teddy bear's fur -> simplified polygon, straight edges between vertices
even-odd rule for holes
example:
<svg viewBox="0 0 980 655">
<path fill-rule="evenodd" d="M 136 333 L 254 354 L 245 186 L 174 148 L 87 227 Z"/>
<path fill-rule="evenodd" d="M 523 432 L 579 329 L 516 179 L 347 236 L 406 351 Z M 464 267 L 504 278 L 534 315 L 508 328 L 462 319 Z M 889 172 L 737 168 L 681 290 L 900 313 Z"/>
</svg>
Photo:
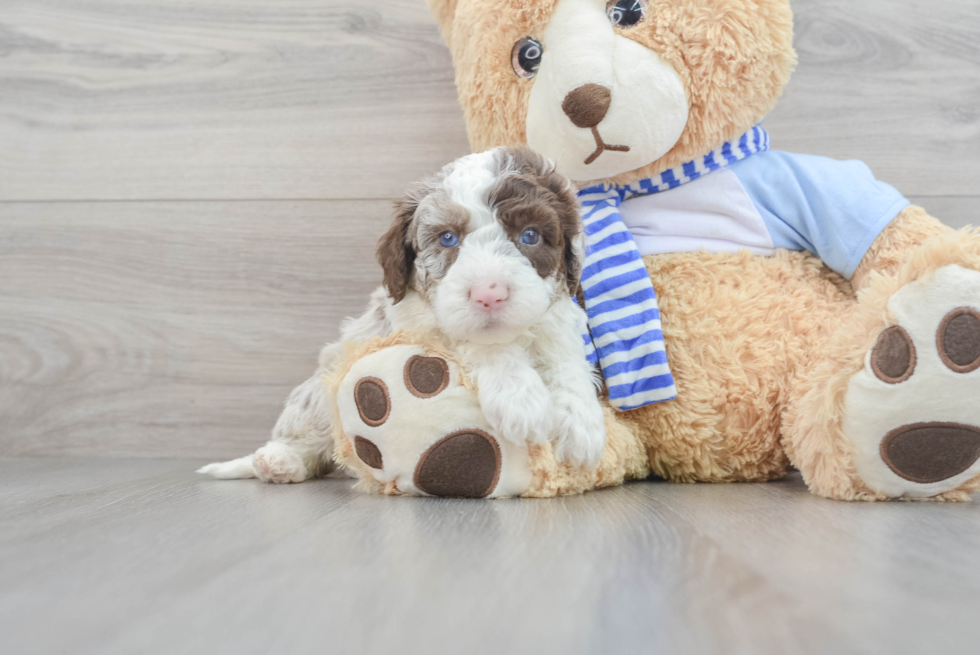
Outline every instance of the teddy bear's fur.
<svg viewBox="0 0 980 655">
<path fill-rule="evenodd" d="M 420 452 L 452 429 L 442 424 L 443 433 L 411 434 L 417 427 L 419 412 L 438 412 L 439 395 L 448 395 L 445 391 L 417 407 L 393 407 L 390 413 L 396 417 L 400 410 L 412 425 L 405 431 L 390 431 L 392 437 L 408 447 L 409 455 L 400 462 L 396 448 L 384 448 L 385 456 L 392 455 L 382 471 L 374 470 L 356 455 L 354 444 L 357 428 L 352 429 L 345 411 L 341 390 L 353 367 L 373 355 L 390 358 L 398 347 L 413 346 L 420 348 L 426 356 L 439 358 L 447 362 L 454 371 L 460 371 L 459 378 L 451 381 L 448 390 L 468 393 L 476 403 L 475 387 L 462 371 L 462 367 L 453 353 L 442 345 L 439 338 L 423 333 L 399 333 L 361 343 L 347 343 L 342 361 L 324 377 L 325 388 L 335 404 L 334 416 L 344 417 L 334 423 L 334 461 L 357 475 L 360 488 L 365 491 L 390 495 L 413 494 L 397 481 L 405 474 L 411 476 Z M 604 409 L 607 434 L 602 460 L 596 467 L 579 467 L 556 462 L 550 443 L 529 446 L 520 451 L 504 441 L 505 449 L 518 451 L 513 455 L 527 460 L 520 463 L 530 475 L 520 486 L 520 495 L 527 497 L 552 497 L 619 485 L 625 480 L 643 478 L 650 474 L 649 461 L 642 443 L 631 427 L 619 421 L 615 411 L 607 405 Z M 494 489 L 492 496 L 501 496 L 500 489 Z M 458 403 L 458 393 L 449 403 Z M 503 460 L 508 459 L 508 452 L 503 452 Z M 467 422 L 467 427 L 478 427 Z M 504 469 L 509 462 L 502 461 Z"/>
<path fill-rule="evenodd" d="M 688 94 L 690 115 L 686 128 L 675 146 L 664 157 L 641 168 L 609 179 L 616 184 L 627 184 L 650 176 L 689 160 L 741 134 L 761 120 L 773 107 L 797 62 L 792 45 L 792 13 L 787 0 L 661 0 L 650 2 L 645 22 L 625 34 L 658 54 L 678 72 Z M 472 149 L 477 152 L 498 145 L 523 143 L 530 85 L 517 78 L 501 52 L 507 53 L 520 37 L 543 33 L 558 0 L 427 0 L 453 56 L 457 86 Z"/>
<path fill-rule="evenodd" d="M 850 412 L 888 411 L 847 405 L 849 385 L 869 367 L 870 353 L 884 331 L 900 321 L 893 299 L 900 290 L 938 284 L 937 271 L 980 271 L 980 233 L 949 230 L 919 207 L 908 207 L 879 234 L 850 280 L 844 280 L 809 253 L 778 251 L 774 256 L 697 252 L 647 256 L 644 261 L 659 297 L 665 342 L 679 398 L 628 412 L 606 411 L 610 442 L 599 473 L 576 471 L 555 464 L 546 449 L 528 451 L 536 476 L 526 495 L 543 496 L 575 492 L 653 473 L 674 482 L 764 481 L 779 478 L 795 465 L 814 494 L 844 500 L 880 500 L 907 495 L 872 488 L 857 471 L 858 445 L 845 431 Z M 655 162 L 600 182 L 628 184 L 654 175 L 700 155 L 751 128 L 774 106 L 796 62 L 792 44 L 792 15 L 788 0 L 660 0 L 650 3 L 645 21 L 622 35 L 656 52 L 676 70 L 685 87 L 689 105 L 688 125 L 674 147 Z M 514 74 L 506 54 L 519 38 L 543 32 L 557 0 L 428 0 L 453 55 L 460 100 L 473 149 L 524 142 L 530 84 Z M 980 474 L 947 489 L 910 495 L 935 500 L 963 500 L 980 487 Z M 338 424 L 339 460 L 358 466 Z M 943 384 L 955 385 L 964 380 L 941 370 Z M 942 406 L 940 395 L 919 401 Z M 959 424 L 978 425 L 980 410 L 972 423 L 958 417 Z M 969 305 L 980 305 L 980 298 L 969 297 Z M 365 347 L 383 349 L 387 341 Z"/>
</svg>

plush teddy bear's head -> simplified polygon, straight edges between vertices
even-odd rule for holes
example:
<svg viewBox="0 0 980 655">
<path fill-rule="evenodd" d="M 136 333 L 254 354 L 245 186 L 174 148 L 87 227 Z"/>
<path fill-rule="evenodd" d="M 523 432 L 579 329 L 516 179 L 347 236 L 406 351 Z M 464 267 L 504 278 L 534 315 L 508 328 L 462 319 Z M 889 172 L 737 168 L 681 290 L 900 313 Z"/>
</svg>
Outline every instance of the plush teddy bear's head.
<svg viewBox="0 0 980 655">
<path fill-rule="evenodd" d="M 472 147 L 477 151 L 499 145 L 526 143 L 556 162 L 559 171 L 579 182 L 605 180 L 628 184 L 684 163 L 747 131 L 772 108 L 796 63 L 792 43 L 792 15 L 788 0 L 428 0 L 453 55 L 458 89 Z"/>
</svg>

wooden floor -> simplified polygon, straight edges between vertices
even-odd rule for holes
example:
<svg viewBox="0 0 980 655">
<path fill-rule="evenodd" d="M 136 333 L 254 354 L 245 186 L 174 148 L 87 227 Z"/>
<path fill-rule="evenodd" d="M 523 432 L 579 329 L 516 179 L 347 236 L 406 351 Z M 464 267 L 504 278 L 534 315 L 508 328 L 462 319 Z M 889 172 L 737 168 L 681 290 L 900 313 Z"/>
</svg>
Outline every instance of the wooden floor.
<svg viewBox="0 0 980 655">
<path fill-rule="evenodd" d="M 469 151 L 449 57 L 422 0 L 151 0 L 18 0 L 0 3 L 0 458 L 0 565 L 0 653 L 622 653 L 980 653 L 980 503 L 849 505 L 811 497 L 798 479 L 764 485 L 676 486 L 649 482 L 564 500 L 495 502 L 373 498 L 355 493 L 345 478 L 285 487 L 207 480 L 191 472 L 204 461 L 243 455 L 265 441 L 287 392 L 313 370 L 319 345 L 336 337 L 339 319 L 358 312 L 380 277 L 372 252 L 393 200 L 408 183 Z M 865 160 L 879 176 L 953 226 L 980 223 L 980 3 L 975 0 L 794 0 L 799 70 L 766 125 L 777 149 Z"/>
<path fill-rule="evenodd" d="M 980 648 L 980 504 L 846 504 L 810 496 L 799 479 L 756 485 L 673 485 L 649 481 L 566 499 L 481 501 L 371 497 L 351 491 L 351 480 L 335 478 L 280 488 L 253 481 L 213 481 L 192 473 L 200 460 L 25 458 L 0 460 L 0 626 L 6 653 L 383 653 L 836 653 L 976 653 Z"/>
</svg>

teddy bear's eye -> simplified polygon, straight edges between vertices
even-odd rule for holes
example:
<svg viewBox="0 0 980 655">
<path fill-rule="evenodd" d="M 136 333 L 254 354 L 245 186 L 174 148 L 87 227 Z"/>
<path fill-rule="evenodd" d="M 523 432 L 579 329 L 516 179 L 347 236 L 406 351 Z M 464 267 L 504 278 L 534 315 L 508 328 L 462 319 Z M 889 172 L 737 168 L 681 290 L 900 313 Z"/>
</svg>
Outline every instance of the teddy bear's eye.
<svg viewBox="0 0 980 655">
<path fill-rule="evenodd" d="M 540 64 L 543 53 L 543 48 L 540 42 L 529 37 L 525 37 L 517 41 L 512 50 L 512 65 L 517 75 L 523 78 L 529 78 L 534 77 Z"/>
<path fill-rule="evenodd" d="M 614 27 L 627 28 L 634 26 L 643 20 L 647 10 L 648 0 L 608 0 L 606 7 L 606 12 L 609 19 Z"/>
</svg>

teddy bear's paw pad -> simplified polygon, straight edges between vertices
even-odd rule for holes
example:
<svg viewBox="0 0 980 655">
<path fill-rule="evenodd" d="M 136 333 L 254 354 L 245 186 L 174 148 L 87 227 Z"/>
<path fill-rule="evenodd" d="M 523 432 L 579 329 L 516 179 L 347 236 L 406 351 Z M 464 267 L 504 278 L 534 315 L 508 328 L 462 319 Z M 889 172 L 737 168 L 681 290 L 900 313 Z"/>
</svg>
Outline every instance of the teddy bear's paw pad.
<svg viewBox="0 0 980 655">
<path fill-rule="evenodd" d="M 867 356 L 865 367 L 850 380 L 845 398 L 844 433 L 856 447 L 854 463 L 858 473 L 869 487 L 890 497 L 926 498 L 950 491 L 980 474 L 980 362 L 980 272 L 949 265 L 900 289 L 889 299 L 888 310 L 895 323 L 883 329 Z"/>
<path fill-rule="evenodd" d="M 359 436 L 355 436 L 354 441 L 355 452 L 359 459 L 368 466 L 372 468 L 381 470 L 384 468 L 383 457 L 380 450 L 374 443 L 369 440 Z"/>
<path fill-rule="evenodd" d="M 409 391 L 420 398 L 430 398 L 438 394 L 448 386 L 450 379 L 448 365 L 446 361 L 440 358 L 415 355 L 410 358 L 404 367 L 404 378 L 405 384 Z"/>
<path fill-rule="evenodd" d="M 415 485 L 429 495 L 480 498 L 488 496 L 497 485 L 501 470 L 501 452 L 498 442 L 481 430 L 466 430 L 446 436 L 431 446 L 420 458 L 414 476 Z"/>
<path fill-rule="evenodd" d="M 945 316 L 937 332 L 937 345 L 940 356 L 947 367 L 958 373 L 968 373 L 980 368 L 980 313 L 969 307 L 962 307 L 953 310 Z"/>
<path fill-rule="evenodd" d="M 896 475 L 913 482 L 925 484 L 939 482 L 955 476 L 969 469 L 980 457 L 980 428 L 952 423 L 931 422 L 903 426 L 892 431 L 882 440 L 880 448 L 882 459 Z"/>
<path fill-rule="evenodd" d="M 401 493 L 478 498 L 519 495 L 530 486 L 528 445 L 505 442 L 497 438 L 482 413 L 476 391 L 464 385 L 461 372 L 455 363 L 427 352 L 420 346 L 398 345 L 372 353 L 355 362 L 337 390 L 337 408 L 343 431 L 350 441 L 354 455 L 364 466 L 357 471 L 359 475 L 373 477 L 379 489 Z"/>
<path fill-rule="evenodd" d="M 910 377 L 914 371 L 916 359 L 916 353 L 914 345 L 907 332 L 899 326 L 890 326 L 878 338 L 871 355 L 870 364 L 873 371 L 880 380 L 889 384 L 897 384 L 904 381 Z"/>
<path fill-rule="evenodd" d="M 365 377 L 357 381 L 354 391 L 354 398 L 357 409 L 361 418 L 367 425 L 375 427 L 383 424 L 389 416 L 391 407 L 390 398 L 387 388 L 383 381 L 373 377 Z"/>
</svg>

